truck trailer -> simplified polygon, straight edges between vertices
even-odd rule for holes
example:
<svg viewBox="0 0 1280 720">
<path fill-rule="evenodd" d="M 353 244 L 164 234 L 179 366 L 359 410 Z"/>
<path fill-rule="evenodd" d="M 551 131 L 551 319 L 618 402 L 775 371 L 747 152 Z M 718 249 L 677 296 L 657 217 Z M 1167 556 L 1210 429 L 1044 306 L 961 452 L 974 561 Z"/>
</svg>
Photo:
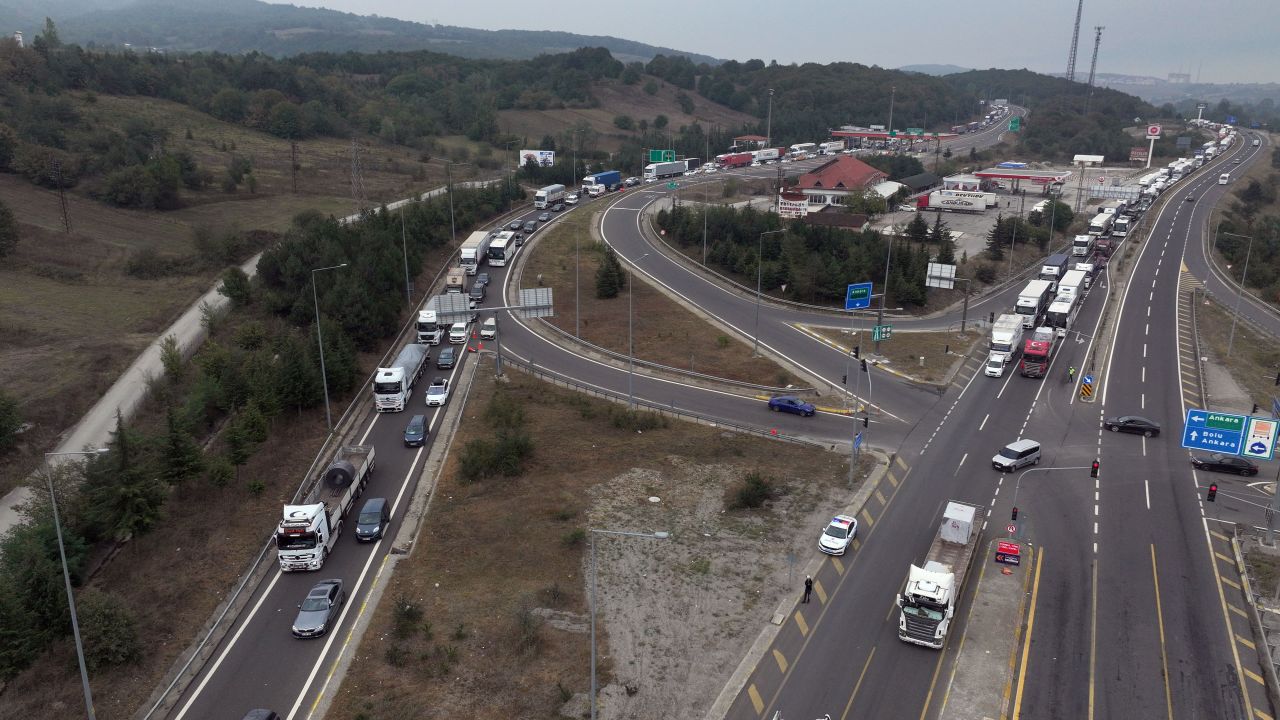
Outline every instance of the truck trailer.
<svg viewBox="0 0 1280 720">
<path fill-rule="evenodd" d="M 584 178 L 582 184 L 584 190 L 590 197 L 597 197 L 608 191 L 613 191 L 622 186 L 622 174 L 616 170 L 609 170 L 589 175 Z"/>
<path fill-rule="evenodd" d="M 1090 222 L 1088 229 L 1088 234 L 1096 237 L 1104 235 L 1108 233 L 1114 222 L 1116 215 L 1112 213 L 1098 213 Z"/>
<path fill-rule="evenodd" d="M 1014 359 L 1022 344 L 1022 336 L 1024 331 L 1022 318 L 1016 314 L 1002 314 L 996 320 L 991 329 L 988 361 L 983 373 L 990 377 L 1002 377 L 1005 366 Z"/>
<path fill-rule="evenodd" d="M 1046 280 L 1052 283 L 1052 291 L 1056 292 L 1058 282 L 1066 273 L 1070 262 L 1070 258 L 1067 254 L 1055 253 L 1047 257 L 1042 263 L 1038 278 L 1042 280 Z"/>
<path fill-rule="evenodd" d="M 688 167 L 684 160 L 649 164 L 644 167 L 642 175 L 645 181 L 650 181 L 672 177 L 682 176 L 687 171 Z"/>
<path fill-rule="evenodd" d="M 943 647 L 971 566 L 979 538 L 980 506 L 952 501 L 946 505 L 942 522 L 925 558 L 923 566 L 912 565 L 903 591 L 896 601 L 900 609 L 899 638 L 903 641 L 935 649 Z"/>
<path fill-rule="evenodd" d="M 717 162 L 725 169 L 730 169 L 750 166 L 754 159 L 752 153 L 748 152 L 742 152 L 740 153 L 733 153 L 724 155 L 717 158 Z"/>
<path fill-rule="evenodd" d="M 982 213 L 993 204 L 994 193 L 937 190 L 917 198 L 917 210 L 942 210 L 960 212 Z"/>
<path fill-rule="evenodd" d="M 566 189 L 564 185 L 558 184 L 554 184 L 542 188 L 535 192 L 534 206 L 538 209 L 546 209 L 558 203 L 562 202 L 566 194 Z"/>
<path fill-rule="evenodd" d="M 471 233 L 460 249 L 460 265 L 468 276 L 477 274 L 479 265 L 485 261 L 489 244 L 492 236 L 489 231 L 477 231 Z"/>
<path fill-rule="evenodd" d="M 281 519 L 275 535 L 280 566 L 283 572 L 310 570 L 319 570 L 334 547 L 343 525 L 343 519 L 366 486 L 375 464 L 375 447 L 371 445 L 350 445 L 339 447 L 333 459 L 316 481 L 307 503 L 299 505 L 284 505 Z"/>
<path fill-rule="evenodd" d="M 1058 344 L 1055 329 L 1050 327 L 1037 327 L 1031 339 L 1026 340 L 1020 365 L 1020 372 L 1024 377 L 1035 378 L 1042 378 L 1046 376 Z"/>
<path fill-rule="evenodd" d="M 411 396 L 413 386 L 421 376 L 426 366 L 429 354 L 427 349 L 417 343 L 407 345 L 400 351 L 391 367 L 378 367 L 373 383 L 373 390 L 375 409 L 379 412 L 399 412 L 404 410 Z"/>
<path fill-rule="evenodd" d="M 1014 311 L 1022 318 L 1022 324 L 1024 328 L 1032 328 L 1040 319 L 1052 298 L 1052 286 L 1050 281 L 1037 279 L 1029 282 L 1027 286 L 1019 294 Z"/>
</svg>

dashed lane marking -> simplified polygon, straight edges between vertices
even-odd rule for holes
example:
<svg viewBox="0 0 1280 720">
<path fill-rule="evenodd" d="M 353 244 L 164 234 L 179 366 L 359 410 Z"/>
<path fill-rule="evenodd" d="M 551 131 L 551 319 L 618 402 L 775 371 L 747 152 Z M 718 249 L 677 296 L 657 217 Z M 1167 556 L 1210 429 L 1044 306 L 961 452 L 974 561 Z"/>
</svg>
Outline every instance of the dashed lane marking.
<svg viewBox="0 0 1280 720">
<path fill-rule="evenodd" d="M 1230 538 L 1217 531 L 1210 531 L 1211 536 L 1220 540 L 1224 542 L 1230 542 Z"/>
<path fill-rule="evenodd" d="M 1260 685 L 1265 686 L 1265 682 L 1263 678 L 1259 675 L 1248 668 L 1241 668 L 1246 677 L 1254 681 Z"/>
<path fill-rule="evenodd" d="M 895 456 L 895 463 L 899 465 L 904 471 L 910 468 L 908 466 L 903 460 L 901 456 Z"/>
<path fill-rule="evenodd" d="M 1219 559 L 1229 564 L 1234 565 L 1234 560 L 1231 558 L 1219 552 L 1214 551 L 1215 556 Z"/>
<path fill-rule="evenodd" d="M 765 706 L 759 692 L 754 684 L 748 685 L 748 695 L 757 714 L 758 715 L 764 712 Z"/>
<path fill-rule="evenodd" d="M 891 471 L 885 474 L 885 476 L 893 487 L 897 488 L 899 481 Z"/>
<path fill-rule="evenodd" d="M 785 675 L 788 667 L 788 663 L 784 655 L 776 648 L 772 650 L 773 656 L 781 672 Z M 796 616 L 798 621 L 802 624 L 803 622 L 799 613 L 797 612 Z"/>
<path fill-rule="evenodd" d="M 1244 618 L 1248 617 L 1246 612 L 1240 608 L 1233 604 L 1229 604 L 1228 606 L 1231 611 Z"/>
</svg>

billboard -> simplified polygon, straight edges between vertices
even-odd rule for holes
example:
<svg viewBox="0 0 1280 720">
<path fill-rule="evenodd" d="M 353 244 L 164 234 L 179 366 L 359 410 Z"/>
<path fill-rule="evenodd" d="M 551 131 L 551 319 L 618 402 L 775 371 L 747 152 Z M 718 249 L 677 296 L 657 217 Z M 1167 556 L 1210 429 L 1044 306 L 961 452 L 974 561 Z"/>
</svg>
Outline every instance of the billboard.
<svg viewBox="0 0 1280 720">
<path fill-rule="evenodd" d="M 780 216 L 788 218 L 803 218 L 809 213 L 809 205 L 807 196 L 801 194 L 783 193 L 778 195 L 777 211 Z"/>
<path fill-rule="evenodd" d="M 1129 159 L 1132 162 L 1146 162 L 1148 158 L 1148 150 L 1145 148 L 1130 148 Z"/>
<path fill-rule="evenodd" d="M 555 151 L 526 149 L 520 151 L 519 155 L 521 168 L 526 166 L 531 160 L 541 167 L 550 167 L 554 165 L 555 159 Z"/>
</svg>

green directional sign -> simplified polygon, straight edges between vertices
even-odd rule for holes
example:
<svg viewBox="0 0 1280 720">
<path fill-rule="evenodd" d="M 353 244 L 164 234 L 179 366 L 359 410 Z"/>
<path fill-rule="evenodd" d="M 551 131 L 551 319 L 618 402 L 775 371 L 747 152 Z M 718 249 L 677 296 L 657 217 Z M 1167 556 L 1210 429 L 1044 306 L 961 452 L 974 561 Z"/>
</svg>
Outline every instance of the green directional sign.
<svg viewBox="0 0 1280 720">
<path fill-rule="evenodd" d="M 1021 116 L 1016 116 L 1011 118 L 1009 124 L 1009 131 L 1020 131 L 1021 125 Z"/>
<path fill-rule="evenodd" d="M 873 329 L 873 341 L 878 342 L 885 340 L 890 339 L 892 334 L 892 325 L 876 325 Z"/>
<path fill-rule="evenodd" d="M 673 181 L 674 182 L 668 182 L 667 184 L 667 188 L 673 190 L 678 188 L 678 184 L 677 183 Z"/>
<path fill-rule="evenodd" d="M 1225 430 L 1235 432 L 1240 432 L 1243 430 L 1245 417 L 1240 415 L 1217 413 L 1208 412 L 1203 426 L 1209 428 Z"/>
<path fill-rule="evenodd" d="M 896 137 L 897 135 L 897 131 L 895 130 L 889 130 L 888 135 L 890 137 Z"/>
<path fill-rule="evenodd" d="M 920 128 L 907 128 L 906 131 L 907 134 L 912 135 L 919 136 L 925 133 L 924 129 Z"/>
<path fill-rule="evenodd" d="M 651 149 L 649 151 L 649 163 L 671 162 L 675 160 L 675 150 Z"/>
</svg>

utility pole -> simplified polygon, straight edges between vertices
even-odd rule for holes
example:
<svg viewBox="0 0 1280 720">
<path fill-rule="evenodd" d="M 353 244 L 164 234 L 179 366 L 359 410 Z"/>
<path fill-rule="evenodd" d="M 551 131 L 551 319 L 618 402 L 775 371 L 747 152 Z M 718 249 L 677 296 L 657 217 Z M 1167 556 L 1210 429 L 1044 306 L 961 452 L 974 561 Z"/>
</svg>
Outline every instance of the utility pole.
<svg viewBox="0 0 1280 720">
<path fill-rule="evenodd" d="M 771 126 L 772 104 L 774 93 L 774 89 L 768 89 L 768 111 L 767 118 L 766 141 L 766 147 L 772 147 L 771 138 Z"/>
<path fill-rule="evenodd" d="M 297 194 L 297 173 L 298 169 L 297 158 L 297 146 L 296 142 L 291 142 L 291 162 L 290 166 L 291 174 L 291 178 L 292 194 Z"/>
</svg>

